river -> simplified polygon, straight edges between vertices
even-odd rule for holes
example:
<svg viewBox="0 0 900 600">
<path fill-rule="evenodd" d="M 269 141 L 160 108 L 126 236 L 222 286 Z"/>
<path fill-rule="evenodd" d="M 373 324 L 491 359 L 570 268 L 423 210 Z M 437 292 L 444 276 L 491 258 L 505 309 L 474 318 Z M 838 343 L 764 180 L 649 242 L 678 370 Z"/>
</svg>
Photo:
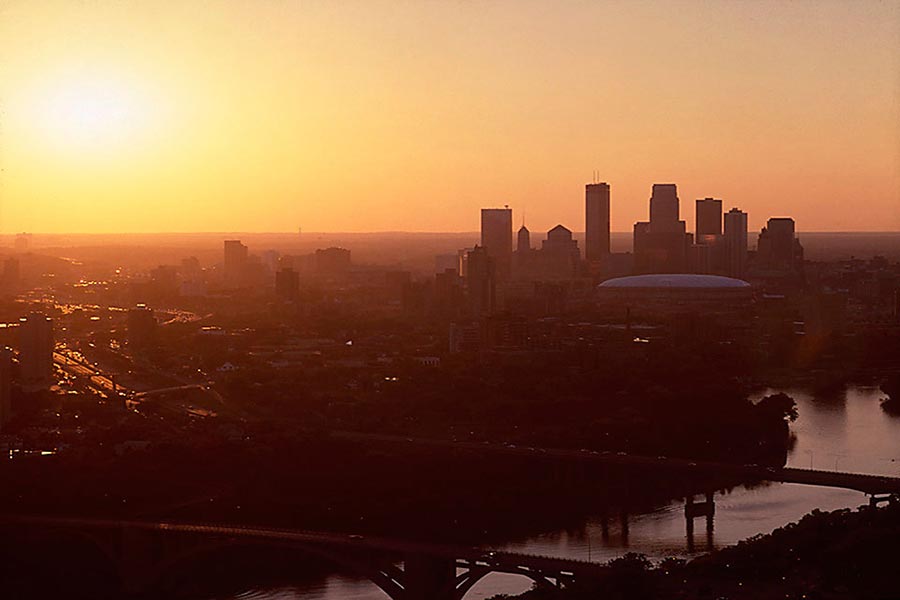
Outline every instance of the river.
<svg viewBox="0 0 900 600">
<path fill-rule="evenodd" d="M 696 519 L 692 537 L 688 540 L 683 502 L 675 502 L 649 513 L 629 515 L 626 535 L 618 519 L 609 521 L 606 536 L 600 520 L 589 521 L 583 530 L 557 532 L 506 545 L 504 549 L 519 552 L 598 561 L 602 562 L 630 552 L 638 552 L 657 559 L 669 556 L 687 557 L 732 544 L 757 534 L 765 533 L 798 519 L 814 509 L 829 510 L 855 507 L 866 502 L 866 497 L 858 492 L 793 484 L 772 483 L 749 489 L 741 487 L 716 496 L 716 511 L 712 532 L 708 531 L 704 518 Z M 900 476 L 900 418 L 890 416 L 881 409 L 879 401 L 883 395 L 877 388 L 851 387 L 843 394 L 827 400 L 818 399 L 801 389 L 769 390 L 762 395 L 784 390 L 798 402 L 799 418 L 790 428 L 797 439 L 788 457 L 788 466 Z M 341 576 L 332 576 L 313 586 L 248 591 L 227 600 L 385 600 L 387 596 L 370 583 Z M 466 596 L 466 600 L 483 600 L 497 594 L 518 594 L 530 588 L 530 580 L 516 576 L 493 574 L 480 581 Z"/>
</svg>

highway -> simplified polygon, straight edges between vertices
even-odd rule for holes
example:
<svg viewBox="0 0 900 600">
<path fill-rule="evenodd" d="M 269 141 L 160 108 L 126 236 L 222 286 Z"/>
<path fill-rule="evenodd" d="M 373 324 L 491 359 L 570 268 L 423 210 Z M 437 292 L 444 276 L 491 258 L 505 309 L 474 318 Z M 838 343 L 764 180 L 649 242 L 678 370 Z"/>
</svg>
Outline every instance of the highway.
<svg viewBox="0 0 900 600">
<path fill-rule="evenodd" d="M 54 362 L 59 368 L 68 373 L 77 377 L 86 379 L 91 387 L 102 393 L 108 397 L 114 396 L 116 392 L 121 392 L 129 395 L 130 390 L 116 385 L 111 378 L 101 373 L 98 369 L 82 360 L 75 357 L 67 351 L 61 351 L 53 351 L 53 358 Z"/>
</svg>

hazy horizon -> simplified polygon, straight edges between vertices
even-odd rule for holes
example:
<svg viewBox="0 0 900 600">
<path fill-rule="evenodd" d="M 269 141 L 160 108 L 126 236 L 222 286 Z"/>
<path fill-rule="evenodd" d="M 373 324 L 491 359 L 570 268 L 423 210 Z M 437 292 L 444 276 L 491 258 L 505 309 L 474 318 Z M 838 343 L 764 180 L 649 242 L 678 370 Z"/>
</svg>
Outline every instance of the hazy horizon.
<svg viewBox="0 0 900 600">
<path fill-rule="evenodd" d="M 612 228 L 623 232 L 645 217 L 652 183 L 678 183 L 683 219 L 693 224 L 693 200 L 712 196 L 748 212 L 750 230 L 758 230 L 770 216 L 792 215 L 801 230 L 900 230 L 900 4 L 870 2 L 630 3 L 509 1 L 484 4 L 361 2 L 262 3 L 238 0 L 209 10 L 205 3 L 16 1 L 5 2 L 0 10 L 0 99 L 3 109 L 0 197 L 3 228 L 12 231 L 271 231 L 286 227 L 326 231 L 459 231 L 477 228 L 478 208 L 510 204 L 517 226 L 524 215 L 531 230 L 545 231 L 557 223 L 582 229 L 584 184 L 596 178 L 610 183 Z"/>
</svg>

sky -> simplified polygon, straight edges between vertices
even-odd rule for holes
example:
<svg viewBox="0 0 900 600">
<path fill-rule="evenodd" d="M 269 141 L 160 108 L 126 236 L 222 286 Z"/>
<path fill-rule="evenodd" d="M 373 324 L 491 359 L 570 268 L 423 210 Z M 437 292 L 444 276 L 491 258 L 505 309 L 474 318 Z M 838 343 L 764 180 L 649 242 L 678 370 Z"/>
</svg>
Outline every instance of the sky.
<svg viewBox="0 0 900 600">
<path fill-rule="evenodd" d="M 584 185 L 598 176 L 611 185 L 613 231 L 630 231 L 635 220 L 646 220 L 652 183 L 676 183 L 689 230 L 696 198 L 715 197 L 748 212 L 755 231 L 771 216 L 794 216 L 799 231 L 900 231 L 900 1 L 643 1 L 221 0 L 0 0 L 0 232 L 17 232 L 340 231 L 473 231 L 479 228 L 478 208 L 507 205 L 536 232 L 560 223 L 582 232 Z"/>
</svg>

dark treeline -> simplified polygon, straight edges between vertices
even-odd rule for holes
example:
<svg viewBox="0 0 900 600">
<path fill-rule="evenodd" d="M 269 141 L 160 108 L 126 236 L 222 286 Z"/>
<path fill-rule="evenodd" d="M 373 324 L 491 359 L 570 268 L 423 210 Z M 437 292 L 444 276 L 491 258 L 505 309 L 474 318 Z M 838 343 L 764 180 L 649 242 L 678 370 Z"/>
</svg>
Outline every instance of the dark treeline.
<svg viewBox="0 0 900 600">
<path fill-rule="evenodd" d="M 815 511 L 798 522 L 688 562 L 670 558 L 655 567 L 642 555 L 630 554 L 611 562 L 608 574 L 601 579 L 565 590 L 537 589 L 516 597 L 520 600 L 633 600 L 667 599 L 696 600 L 711 598 L 727 598 L 731 600 L 774 600 L 778 599 L 831 600 L 884 600 L 896 598 L 900 578 L 897 574 L 895 556 L 891 549 L 900 537 L 900 504 L 881 509 L 861 508 L 857 511 L 843 510 L 827 513 Z"/>
</svg>

